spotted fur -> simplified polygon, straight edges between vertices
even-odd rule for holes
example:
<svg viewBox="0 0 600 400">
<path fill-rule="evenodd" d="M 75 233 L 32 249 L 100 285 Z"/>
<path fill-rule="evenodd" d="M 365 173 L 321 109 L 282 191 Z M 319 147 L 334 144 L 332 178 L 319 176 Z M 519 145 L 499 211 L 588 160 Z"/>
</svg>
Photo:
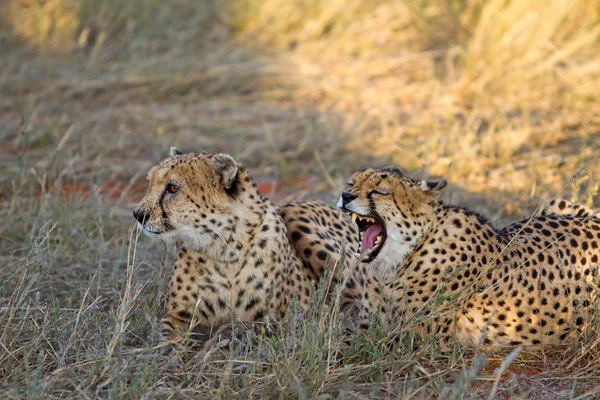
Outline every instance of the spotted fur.
<svg viewBox="0 0 600 400">
<path fill-rule="evenodd" d="M 306 248 L 302 248 L 302 258 L 298 254 L 298 247 L 307 235 L 330 235 L 323 239 L 315 239 L 318 245 L 334 252 L 340 250 L 342 245 L 330 231 L 332 225 L 348 232 L 353 228 L 344 220 L 339 220 L 336 209 L 323 204 L 314 202 L 291 203 L 278 210 L 270 201 L 260 195 L 245 169 L 228 155 L 200 153 L 183 154 L 172 148 L 171 156 L 152 168 L 148 174 L 149 189 L 134 211 L 134 215 L 145 234 L 175 244 L 177 248 L 177 255 L 165 300 L 165 312 L 162 322 L 162 335 L 168 339 L 179 339 L 194 320 L 194 326 L 216 328 L 233 321 L 260 321 L 268 317 L 280 318 L 284 316 L 292 298 L 297 297 L 302 307 L 306 308 L 318 280 L 325 272 L 327 258 L 317 249 L 313 255 Z M 294 230 L 288 231 L 283 218 L 301 223 Z"/>
<path fill-rule="evenodd" d="M 579 204 L 563 199 L 554 199 L 547 204 L 542 211 L 541 215 L 568 215 L 582 217 L 594 217 L 599 215 L 598 211 L 584 205 Z"/>
<path fill-rule="evenodd" d="M 466 209 L 447 205 L 438 200 L 446 181 L 434 182 L 416 181 L 404 175 L 399 169 L 387 167 L 379 169 L 367 169 L 353 175 L 338 204 L 346 212 L 377 217 L 385 226 L 387 238 L 375 259 L 369 263 L 364 263 L 345 290 L 346 300 L 360 309 L 360 326 L 366 329 L 370 317 L 381 309 L 384 327 L 392 332 L 417 312 L 426 314 L 436 307 L 439 311 L 452 302 L 452 306 L 420 325 L 423 334 L 433 333 L 445 340 L 455 337 L 463 344 L 474 344 L 480 341 L 492 345 L 521 345 L 528 346 L 560 344 L 570 340 L 586 328 L 592 315 L 591 308 L 597 297 L 600 260 L 600 220 L 590 208 L 560 200 L 551 203 L 540 216 L 514 223 L 500 230 L 495 228 L 483 217 Z"/>
</svg>

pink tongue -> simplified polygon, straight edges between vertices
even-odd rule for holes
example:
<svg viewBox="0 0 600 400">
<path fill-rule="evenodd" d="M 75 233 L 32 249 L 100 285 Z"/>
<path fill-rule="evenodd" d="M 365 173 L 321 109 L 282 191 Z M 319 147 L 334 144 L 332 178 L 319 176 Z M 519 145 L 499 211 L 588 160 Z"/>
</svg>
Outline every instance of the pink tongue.
<svg viewBox="0 0 600 400">
<path fill-rule="evenodd" d="M 382 230 L 382 225 L 375 223 L 370 226 L 366 230 L 363 235 L 363 238 L 361 250 L 361 254 L 362 254 L 369 250 L 373 249 L 375 246 L 375 241 L 377 237 L 378 237 Z"/>
</svg>

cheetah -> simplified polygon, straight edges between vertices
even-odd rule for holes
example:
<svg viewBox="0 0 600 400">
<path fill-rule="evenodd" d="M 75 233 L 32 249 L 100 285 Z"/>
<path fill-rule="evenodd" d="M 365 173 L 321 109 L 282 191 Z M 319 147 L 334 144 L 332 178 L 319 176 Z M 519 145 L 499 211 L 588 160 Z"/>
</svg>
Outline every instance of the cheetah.
<svg viewBox="0 0 600 400">
<path fill-rule="evenodd" d="M 149 186 L 146 194 L 132 212 L 144 234 L 177 245 L 176 258 L 165 301 L 165 312 L 161 322 L 161 333 L 165 340 L 179 340 L 189 328 L 201 327 L 215 329 L 233 321 L 248 322 L 262 321 L 268 317 L 282 318 L 292 298 L 296 296 L 305 310 L 318 280 L 324 275 L 328 258 L 316 250 L 314 261 L 308 247 L 301 248 L 304 259 L 299 256 L 296 242 L 301 243 L 306 234 L 316 237 L 310 241 L 319 246 L 325 246 L 332 254 L 341 252 L 344 240 L 352 234 L 354 228 L 344 219 L 340 220 L 338 212 L 334 207 L 315 202 L 299 202 L 287 204 L 279 209 L 258 192 L 246 169 L 227 154 L 191 153 L 185 154 L 172 147 L 169 156 L 151 169 L 147 177 Z M 288 232 L 282 216 L 301 222 L 301 232 Z M 315 234 L 321 231 L 327 232 L 327 238 L 319 239 Z"/>
<path fill-rule="evenodd" d="M 380 168 L 366 168 L 354 174 L 339 199 L 338 206 L 343 212 L 350 215 L 357 231 L 361 266 L 344 290 L 346 300 L 359 308 L 359 325 L 361 330 L 368 329 L 371 315 L 381 311 L 383 329 L 394 332 L 406 321 L 417 315 L 423 317 L 417 325 L 423 335 L 432 334 L 444 341 L 454 338 L 464 345 L 486 344 L 492 346 L 520 345 L 525 346 L 556 345 L 572 341 L 589 323 L 598 290 L 598 270 L 600 254 L 600 218 L 589 208 L 559 200 L 548 205 L 541 215 L 497 229 L 482 216 L 467 209 L 445 204 L 439 200 L 447 181 L 411 180 L 396 165 Z"/>
<path fill-rule="evenodd" d="M 598 210 L 594 210 L 584 205 L 579 204 L 563 199 L 553 199 L 542 209 L 541 215 L 571 215 L 581 217 L 592 217 L 600 215 Z"/>
</svg>

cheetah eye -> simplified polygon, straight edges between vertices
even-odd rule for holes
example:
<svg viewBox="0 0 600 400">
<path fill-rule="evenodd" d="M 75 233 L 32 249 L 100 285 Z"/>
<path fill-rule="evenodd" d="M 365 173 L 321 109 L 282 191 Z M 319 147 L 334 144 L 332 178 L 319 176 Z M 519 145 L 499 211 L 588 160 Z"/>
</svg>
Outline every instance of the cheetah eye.
<svg viewBox="0 0 600 400">
<path fill-rule="evenodd" d="M 177 193 L 179 189 L 176 185 L 172 184 L 167 184 L 166 188 L 166 192 L 173 194 Z"/>
<path fill-rule="evenodd" d="M 391 193 L 390 191 L 382 190 L 372 190 L 369 194 L 370 196 L 375 195 L 383 196 L 388 195 L 392 194 Z"/>
</svg>

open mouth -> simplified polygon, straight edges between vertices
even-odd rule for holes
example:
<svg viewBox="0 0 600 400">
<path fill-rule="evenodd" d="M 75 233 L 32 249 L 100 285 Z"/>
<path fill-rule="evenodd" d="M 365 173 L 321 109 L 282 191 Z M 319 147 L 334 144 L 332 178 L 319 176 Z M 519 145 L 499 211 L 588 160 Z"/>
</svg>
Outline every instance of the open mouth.
<svg viewBox="0 0 600 400">
<path fill-rule="evenodd" d="M 352 222 L 355 223 L 358 229 L 359 239 L 359 253 L 363 257 L 362 262 L 369 263 L 375 259 L 385 242 L 387 237 L 384 225 L 380 218 L 376 216 L 365 216 L 352 212 L 351 211 Z"/>
</svg>

